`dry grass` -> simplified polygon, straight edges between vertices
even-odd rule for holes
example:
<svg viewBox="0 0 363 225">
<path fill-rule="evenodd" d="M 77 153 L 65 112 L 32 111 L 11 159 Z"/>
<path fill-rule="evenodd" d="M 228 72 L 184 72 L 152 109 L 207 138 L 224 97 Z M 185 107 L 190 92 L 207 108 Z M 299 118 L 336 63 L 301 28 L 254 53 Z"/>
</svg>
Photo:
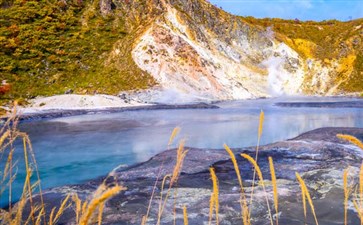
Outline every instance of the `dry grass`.
<svg viewBox="0 0 363 225">
<path fill-rule="evenodd" d="M 97 195 L 88 203 L 85 211 L 83 211 L 83 215 L 80 217 L 80 221 L 79 224 L 82 225 L 87 225 L 92 217 L 92 216 L 96 214 L 94 213 L 98 207 L 101 207 L 101 213 L 102 211 L 104 206 L 103 205 L 106 200 L 114 196 L 123 190 L 126 190 L 126 188 L 119 186 L 113 186 L 115 187 L 108 188 L 100 193 L 101 194 Z"/>
<path fill-rule="evenodd" d="M 349 193 L 348 180 L 348 176 L 349 168 L 345 170 L 343 174 L 343 181 L 344 197 L 344 225 L 347 225 L 347 220 L 348 204 Z"/>
<path fill-rule="evenodd" d="M 360 140 L 353 136 L 349 135 L 341 134 L 337 134 L 337 137 L 341 139 L 345 140 L 357 146 L 363 150 L 363 144 Z"/>
<path fill-rule="evenodd" d="M 184 225 L 188 225 L 188 218 L 187 209 L 185 205 L 183 207 L 183 211 Z"/>
<path fill-rule="evenodd" d="M 146 214 L 142 218 L 141 224 L 144 225 L 145 225 L 148 219 L 151 208 L 151 205 L 154 197 L 157 184 L 160 178 L 164 162 L 164 160 L 163 160 L 161 165 L 160 165 L 158 174 L 154 184 L 153 189 L 149 202 Z M 180 131 L 181 130 L 179 127 L 175 127 L 177 128 L 174 128 L 171 135 L 169 139 L 168 146 L 167 148 L 169 149 L 175 138 Z M 162 208 L 161 206 L 162 202 L 160 199 L 159 204 L 159 212 L 161 218 L 161 212 Z M 162 183 L 162 189 L 164 188 L 165 178 L 165 176 Z M 180 153 L 181 152 L 177 153 L 177 159 L 178 157 L 180 158 L 182 154 Z M 178 150 L 180 151 L 180 145 Z M 185 157 L 186 153 L 185 154 L 183 157 Z M 180 164 L 179 167 L 181 166 Z M 162 200 L 162 195 L 161 198 Z M 159 219 L 159 214 L 158 217 Z"/>
<path fill-rule="evenodd" d="M 259 118 L 258 136 L 256 148 L 255 159 L 254 161 L 258 162 L 258 157 L 260 142 L 263 130 L 264 116 L 264 112 L 261 110 Z M 256 175 L 256 167 L 254 167 L 253 177 L 252 186 L 250 202 L 250 205 L 252 205 L 253 200 L 254 186 Z M 251 213 L 251 211 L 249 211 L 249 216 Z"/>
<path fill-rule="evenodd" d="M 64 212 L 65 210 L 71 206 L 68 201 L 70 197 L 70 195 L 66 195 L 68 196 L 62 201 L 61 205 L 58 210 L 55 216 L 54 215 L 56 208 L 54 207 L 51 211 L 51 213 L 49 217 L 48 225 L 52 225 L 57 223 L 60 217 Z"/>
<path fill-rule="evenodd" d="M 181 129 L 180 127 L 175 127 L 177 128 L 174 128 L 171 135 L 169 139 L 168 146 L 170 146 L 173 142 L 176 136 L 177 136 Z"/>
<path fill-rule="evenodd" d="M 259 178 L 260 182 L 265 194 L 265 196 L 268 212 L 271 225 L 273 225 L 273 219 L 272 215 L 268 198 L 267 193 L 264 182 L 263 176 L 260 168 L 255 160 L 250 156 L 246 154 L 241 154 L 241 156 L 249 161 L 253 166 L 255 170 L 256 171 Z M 252 196 L 251 197 L 252 199 Z"/>
<path fill-rule="evenodd" d="M 269 162 L 271 178 L 273 189 L 274 202 L 276 218 L 276 225 L 278 225 L 278 196 L 277 183 L 276 179 L 275 170 L 272 157 L 269 157 Z"/>
<path fill-rule="evenodd" d="M 240 199 L 241 213 L 243 225 L 247 225 L 250 224 L 249 211 L 246 197 L 244 192 L 243 183 L 238 165 L 237 161 L 234 154 L 230 148 L 225 144 L 224 147 L 227 152 L 231 158 L 237 177 L 240 187 Z"/>
<path fill-rule="evenodd" d="M 355 194 L 357 197 L 357 198 L 353 198 L 353 204 L 358 214 L 358 216 L 361 222 L 360 224 L 362 225 L 363 223 L 363 163 L 360 168 L 359 177 L 359 191 L 356 190 Z M 346 176 L 344 173 L 343 178 L 343 180 L 345 180 L 344 177 Z M 346 191 L 344 187 L 344 189 L 344 194 Z M 347 183 L 347 181 L 342 182 L 345 183 Z M 347 185 L 343 184 L 345 185 L 343 186 L 349 186 Z M 358 197 L 359 200 L 357 200 Z M 345 202 L 344 206 L 346 204 Z"/>
<path fill-rule="evenodd" d="M 215 212 L 215 220 L 217 225 L 219 224 L 219 194 L 218 179 L 215 173 L 215 172 L 214 168 L 211 168 L 209 169 L 212 181 L 213 187 L 213 191 L 211 195 L 210 203 L 209 220 L 209 224 L 212 224 L 213 212 Z"/>
<path fill-rule="evenodd" d="M 180 171 L 181 171 L 184 160 L 188 152 L 189 151 L 184 149 L 185 142 L 186 141 L 182 140 L 179 145 L 179 147 L 177 151 L 177 154 L 176 163 L 173 170 L 172 176 L 170 182 L 170 188 L 176 183 L 179 177 Z"/>
<path fill-rule="evenodd" d="M 316 215 L 314 206 L 308 190 L 304 181 L 299 174 L 299 173 L 296 172 L 296 177 L 299 183 L 301 188 L 302 196 L 304 211 L 305 219 L 306 217 L 306 200 L 307 200 L 310 206 L 312 213 L 313 214 L 316 225 L 318 225 L 318 221 Z"/>
<path fill-rule="evenodd" d="M 171 191 L 173 187 L 177 183 L 183 164 L 185 158 L 188 152 L 189 151 L 184 149 L 184 145 L 185 141 L 183 140 L 182 140 L 179 145 L 178 149 L 177 150 L 176 161 L 172 174 L 168 174 L 164 177 L 161 188 L 159 204 L 159 209 L 157 223 L 155 224 L 159 225 L 161 222 L 161 218 L 168 200 Z M 163 197 L 163 192 L 167 179 L 169 179 L 169 186 L 165 195 L 165 197 Z M 146 223 L 147 221 L 147 216 L 142 222 Z"/>
</svg>

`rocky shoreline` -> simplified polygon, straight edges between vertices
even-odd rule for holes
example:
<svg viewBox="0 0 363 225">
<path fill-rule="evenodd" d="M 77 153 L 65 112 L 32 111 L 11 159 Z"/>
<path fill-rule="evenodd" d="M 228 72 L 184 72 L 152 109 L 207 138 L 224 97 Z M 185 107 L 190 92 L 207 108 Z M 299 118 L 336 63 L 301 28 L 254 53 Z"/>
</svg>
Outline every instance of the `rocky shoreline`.
<svg viewBox="0 0 363 225">
<path fill-rule="evenodd" d="M 363 101 L 338 101 L 336 102 L 281 102 L 275 103 L 276 106 L 285 107 L 301 107 L 320 108 L 363 108 Z"/>
<path fill-rule="evenodd" d="M 162 101 L 161 97 L 162 93 L 154 90 L 153 91 L 135 92 L 128 92 L 122 93 L 118 96 L 104 95 L 79 95 L 71 94 L 59 95 L 48 97 L 40 97 L 32 100 L 28 106 L 22 106 L 17 108 L 17 115 L 19 119 L 24 121 L 29 120 L 37 120 L 90 114 L 107 113 L 111 113 L 127 111 L 150 110 L 188 109 L 215 109 L 220 107 L 217 104 L 230 101 L 202 101 L 202 99 L 189 99 L 190 101 L 183 102 L 178 99 Z M 339 96 L 328 101 L 321 102 L 312 100 L 308 101 L 302 97 L 299 102 L 293 101 L 283 101 L 274 103 L 275 106 L 282 107 L 290 107 L 294 108 L 298 107 L 317 108 L 363 108 L 363 102 L 361 99 L 349 100 L 341 100 Z M 1 107 L 9 112 L 7 115 L 0 117 L 1 122 L 11 117 L 10 108 Z"/>
<path fill-rule="evenodd" d="M 269 156 L 273 157 L 276 171 L 280 206 L 279 224 L 305 224 L 300 189 L 294 173 L 299 172 L 306 183 L 314 202 L 318 220 L 320 225 L 344 224 L 343 189 L 343 171 L 349 167 L 350 175 L 350 182 L 356 183 L 360 166 L 363 160 L 363 151 L 345 141 L 335 138 L 338 133 L 349 134 L 363 140 L 363 128 L 321 128 L 303 134 L 295 138 L 267 145 L 260 147 L 258 163 L 261 168 L 266 184 L 269 200 L 273 203 L 268 160 Z M 202 224 L 208 222 L 209 204 L 212 186 L 208 169 L 214 167 L 219 180 L 220 218 L 220 224 L 241 224 L 239 198 L 239 188 L 237 178 L 231 161 L 224 150 L 202 149 L 188 148 L 189 151 L 184 162 L 181 174 L 177 186 L 177 198 L 173 199 L 176 188 L 173 188 L 162 218 L 162 224 L 169 224 L 173 222 L 173 214 L 174 200 L 177 216 L 176 224 L 183 224 L 182 207 L 187 206 L 190 224 Z M 127 187 L 127 191 L 121 193 L 107 202 L 102 224 L 140 224 L 142 217 L 146 212 L 156 177 L 162 164 L 161 176 L 171 173 L 175 164 L 176 149 L 165 151 L 153 157 L 146 162 L 113 171 L 112 176 L 107 179 L 106 183 L 118 182 Z M 55 188 L 45 191 L 44 196 L 48 212 L 54 206 L 58 206 L 62 198 L 68 193 L 76 193 L 85 200 L 102 182 L 105 178 L 99 178 L 81 185 L 75 185 Z M 265 195 L 260 186 L 254 189 L 252 209 L 252 224 L 269 224 L 265 199 Z M 241 172 L 247 198 L 251 195 L 252 166 L 246 161 L 237 153 L 244 153 L 254 156 L 255 147 L 239 149 L 233 149 Z M 150 225 L 156 222 L 161 182 L 157 186 L 155 198 L 152 205 L 149 220 Z M 68 209 L 61 218 L 58 224 L 74 224 L 75 216 L 72 209 Z M 349 201 L 348 224 L 360 224 L 357 214 L 354 210 L 353 203 Z M 308 207 L 307 224 L 315 224 L 312 216 Z"/>
<path fill-rule="evenodd" d="M 190 109 L 215 109 L 220 107 L 212 104 L 202 102 L 172 103 L 146 102 L 134 96 L 127 96 L 123 93 L 121 96 L 101 95 L 83 95 L 68 94 L 64 95 L 60 95 L 48 97 L 40 97 L 32 100 L 28 106 L 23 106 L 17 107 L 16 114 L 19 120 L 23 121 L 47 119 L 57 118 L 89 114 L 110 113 L 114 113 L 128 111 L 151 110 L 167 110 Z M 12 117 L 11 109 L 6 107 L 1 107 L 9 112 L 5 115 L 0 117 L 0 122 L 5 121 L 10 117 Z"/>
<path fill-rule="evenodd" d="M 61 109 L 43 110 L 38 112 L 22 114 L 19 114 L 19 118 L 21 121 L 36 120 L 56 118 L 73 116 L 89 114 L 110 113 L 114 113 L 128 111 L 151 110 L 167 110 L 190 109 L 215 109 L 220 107 L 215 105 L 204 103 L 195 103 L 191 104 L 180 104 L 174 105 L 164 104 L 142 105 L 138 106 L 116 107 L 112 107 L 89 109 Z"/>
</svg>

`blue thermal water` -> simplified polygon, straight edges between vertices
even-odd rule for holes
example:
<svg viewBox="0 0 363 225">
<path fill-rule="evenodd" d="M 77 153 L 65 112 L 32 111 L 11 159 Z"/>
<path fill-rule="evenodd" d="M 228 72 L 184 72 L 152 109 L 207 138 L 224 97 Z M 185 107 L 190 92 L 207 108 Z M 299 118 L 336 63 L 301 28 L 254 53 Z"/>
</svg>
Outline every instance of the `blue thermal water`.
<svg viewBox="0 0 363 225">
<path fill-rule="evenodd" d="M 265 120 L 262 138 L 262 144 L 288 139 L 310 130 L 326 126 L 363 127 L 363 109 L 353 108 L 290 108 L 273 106 L 278 99 L 263 99 L 261 100 L 240 101 L 219 103 L 220 109 L 155 110 L 151 111 L 132 111 L 108 114 L 95 114 L 45 120 L 25 122 L 19 125 L 20 130 L 28 133 L 31 139 L 39 170 L 43 189 L 53 187 L 84 182 L 105 175 L 118 165 L 129 165 L 147 160 L 154 155 L 166 149 L 169 137 L 174 127 L 178 126 L 183 128 L 175 141 L 185 138 L 187 146 L 202 148 L 211 148 L 222 149 L 224 142 L 231 147 L 239 147 L 252 146 L 256 144 L 260 109 L 265 111 Z M 25 175 L 22 157 L 24 155 L 20 144 L 15 153 L 14 158 L 18 160 L 18 173 L 17 178 L 13 184 L 13 200 L 19 199 Z M 1 197 L 1 207 L 8 203 L 8 193 L 4 192 Z M 325 99 L 314 99 L 314 101 L 336 101 L 336 99 Z"/>
</svg>

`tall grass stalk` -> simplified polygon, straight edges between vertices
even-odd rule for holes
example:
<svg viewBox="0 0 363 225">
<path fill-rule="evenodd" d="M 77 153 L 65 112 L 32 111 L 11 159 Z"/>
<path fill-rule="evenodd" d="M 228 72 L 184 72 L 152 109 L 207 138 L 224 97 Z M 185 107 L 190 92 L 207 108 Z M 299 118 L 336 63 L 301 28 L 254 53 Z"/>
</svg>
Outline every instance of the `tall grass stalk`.
<svg viewBox="0 0 363 225">
<path fill-rule="evenodd" d="M 300 185 L 303 198 L 303 203 L 305 218 L 306 216 L 306 208 L 305 201 L 307 200 L 310 206 L 312 213 L 313 214 L 316 225 L 318 225 L 318 221 L 316 215 L 314 206 L 308 190 L 303 179 L 301 177 L 297 171 L 296 174 L 295 174 Z"/>
<path fill-rule="evenodd" d="M 31 171 L 29 167 L 28 155 L 27 150 L 27 145 L 25 137 L 23 139 L 24 158 L 26 169 L 27 172 L 28 170 L 30 174 L 31 172 Z M 29 196 L 30 206 L 31 211 L 34 211 L 34 207 L 32 197 L 32 190 L 30 180 L 30 176 L 27 180 L 26 178 L 26 185 L 28 189 Z M 35 222 L 35 219 L 34 214 L 31 214 L 31 218 L 34 225 Z"/>
<path fill-rule="evenodd" d="M 160 193 L 159 207 L 158 211 L 158 215 L 157 224 L 160 224 L 161 220 L 161 218 L 164 208 L 163 193 L 165 185 L 165 184 L 168 178 L 170 181 L 171 177 L 171 174 L 168 174 L 164 176 L 161 186 Z M 169 191 L 168 189 L 166 196 L 170 195 L 169 194 Z"/>
<path fill-rule="evenodd" d="M 260 169 L 260 168 L 255 160 L 250 156 L 246 154 L 241 154 L 242 157 L 246 159 L 252 164 L 256 171 L 263 189 L 265 196 L 265 198 L 268 210 L 269 217 L 271 225 L 273 225 L 273 219 L 272 215 L 268 198 L 268 194 L 266 190 L 262 173 Z"/>
<path fill-rule="evenodd" d="M 215 202 L 214 198 L 215 198 L 213 191 L 210 198 L 209 207 L 209 217 L 208 224 L 211 225 L 213 217 L 214 209 Z"/>
<path fill-rule="evenodd" d="M 234 154 L 230 148 L 225 144 L 224 143 L 224 147 L 227 152 L 231 158 L 231 160 L 234 166 L 234 170 L 235 170 L 240 187 L 240 201 L 241 213 L 242 221 L 244 225 L 248 225 L 250 220 L 249 218 L 249 214 L 248 213 L 246 214 L 245 212 L 248 212 L 248 207 L 246 197 L 244 191 L 242 178 L 240 172 L 237 161 Z"/>
<path fill-rule="evenodd" d="M 187 209 L 185 205 L 183 207 L 183 211 L 184 225 L 188 225 L 188 218 Z"/>
<path fill-rule="evenodd" d="M 81 218 L 79 225 L 86 225 L 90 222 L 89 221 L 97 208 L 99 206 L 105 202 L 108 199 L 114 196 L 123 190 L 126 190 L 126 188 L 117 185 L 111 188 L 107 189 L 98 197 L 96 197 L 93 199 L 91 201 L 88 205 Z"/>
<path fill-rule="evenodd" d="M 80 215 L 82 215 L 82 202 L 79 198 L 77 194 L 73 194 L 71 199 L 74 203 L 74 209 L 76 216 L 76 223 L 79 223 L 80 219 Z"/>
<path fill-rule="evenodd" d="M 271 178 L 273 189 L 274 202 L 276 217 L 276 225 L 278 225 L 278 197 L 277 184 L 275 170 L 272 157 L 270 157 L 268 158 L 269 162 Z"/>
<path fill-rule="evenodd" d="M 159 225 L 161 221 L 161 217 L 164 210 L 172 188 L 174 184 L 176 184 L 178 180 L 180 173 L 182 169 L 183 163 L 188 152 L 189 151 L 184 149 L 184 145 L 185 141 L 183 140 L 182 140 L 179 145 L 177 152 L 176 163 L 173 170 L 173 173 L 164 177 L 162 185 L 162 190 L 164 189 L 164 185 L 166 180 L 166 178 L 170 178 L 169 182 L 169 186 L 166 194 L 164 200 L 163 199 L 163 191 L 161 191 L 161 195 L 159 203 L 159 209 L 158 216 L 157 225 Z"/>
<path fill-rule="evenodd" d="M 348 215 L 347 216 L 348 208 L 348 201 L 349 195 L 348 178 L 349 169 L 348 167 L 345 171 L 344 169 L 343 177 L 343 181 L 344 197 L 344 224 L 347 225 L 347 221 Z"/>
<path fill-rule="evenodd" d="M 102 203 L 101 203 L 99 207 L 98 218 L 98 225 L 102 225 L 102 220 L 103 212 L 105 204 L 104 202 Z"/>
<path fill-rule="evenodd" d="M 48 224 L 48 225 L 52 225 L 57 223 L 60 217 L 64 212 L 65 210 L 71 206 L 71 204 L 67 204 L 70 197 L 70 195 L 67 195 L 67 196 L 62 202 L 56 214 L 55 215 L 56 207 L 54 207 L 51 211 L 51 213 L 49 217 Z"/>
<path fill-rule="evenodd" d="M 141 224 L 141 225 L 145 225 L 148 219 L 148 218 L 151 208 L 152 201 L 154 197 L 157 184 L 160 178 L 164 162 L 164 160 L 163 160 L 159 168 L 158 174 L 155 181 L 150 199 L 149 200 L 148 206 L 146 214 L 142 217 Z M 168 142 L 167 149 L 169 150 L 171 145 L 173 142 L 176 136 L 177 136 L 181 129 L 180 127 L 175 127 L 172 132 Z"/>
<path fill-rule="evenodd" d="M 42 207 L 38 214 L 37 219 L 35 225 L 40 225 L 41 224 L 41 220 L 44 215 L 45 217 L 45 213 L 44 209 L 45 211 L 44 207 Z"/>
<path fill-rule="evenodd" d="M 173 142 L 175 138 L 179 133 L 181 129 L 180 127 L 175 127 L 172 132 L 171 136 L 170 136 L 168 144 L 168 148 L 170 147 Z"/>
<path fill-rule="evenodd" d="M 208 170 L 210 170 L 210 173 L 212 181 L 213 187 L 213 191 L 211 195 L 210 206 L 210 210 L 209 215 L 210 213 L 209 220 L 209 225 L 211 225 L 211 223 L 213 215 L 213 210 L 215 213 L 216 225 L 220 224 L 219 223 L 219 194 L 218 179 L 215 173 L 214 167 L 213 169 L 212 167 Z"/>
<path fill-rule="evenodd" d="M 357 146 L 363 150 L 363 144 L 360 140 L 353 136 L 349 135 L 341 134 L 337 134 L 337 137 L 341 139 L 345 140 Z"/>
<path fill-rule="evenodd" d="M 360 217 L 361 223 L 362 225 L 363 216 L 362 211 L 362 207 L 358 205 L 357 201 L 354 199 L 353 200 L 353 204 L 358 214 L 359 219 Z"/>
<path fill-rule="evenodd" d="M 258 162 L 258 155 L 260 143 L 261 138 L 263 130 L 264 117 L 264 113 L 263 110 L 261 110 L 259 118 L 258 136 L 256 148 L 255 159 L 254 161 Z M 255 183 L 256 175 L 256 167 L 254 167 L 253 177 L 252 182 L 251 193 L 250 202 L 250 206 L 252 206 L 253 198 L 254 187 Z M 250 207 L 249 216 L 250 218 L 251 212 L 251 208 L 253 207 Z"/>
<path fill-rule="evenodd" d="M 176 210 L 177 198 L 178 188 L 176 187 L 175 186 L 174 191 L 173 195 L 174 193 L 173 199 L 174 197 L 173 208 L 173 225 L 176 225 L 176 214 L 177 214 Z"/>
</svg>

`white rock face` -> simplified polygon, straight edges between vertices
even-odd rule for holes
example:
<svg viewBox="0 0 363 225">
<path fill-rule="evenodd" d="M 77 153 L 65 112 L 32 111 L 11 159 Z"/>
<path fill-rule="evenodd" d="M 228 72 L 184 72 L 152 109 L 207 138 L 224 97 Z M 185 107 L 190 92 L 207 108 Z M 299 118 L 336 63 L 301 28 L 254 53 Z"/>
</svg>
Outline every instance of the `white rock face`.
<svg viewBox="0 0 363 225">
<path fill-rule="evenodd" d="M 134 101 L 126 102 L 120 98 L 116 96 L 104 95 L 82 95 L 70 94 L 68 95 L 59 95 L 48 97 L 39 97 L 30 101 L 30 105 L 25 108 L 20 108 L 18 113 L 24 114 L 41 112 L 48 111 L 67 110 L 90 109 L 102 109 L 116 107 L 120 107 L 143 106 L 149 104 L 139 103 Z"/>
<path fill-rule="evenodd" d="M 208 43 L 194 37 L 191 33 L 187 24 L 174 8 L 169 8 L 168 13 L 151 26 L 137 41 L 132 53 L 133 59 L 140 68 L 152 75 L 159 84 L 163 88 L 193 99 L 204 100 L 222 100 L 243 99 L 274 96 L 279 95 L 295 95 L 300 93 L 302 84 L 304 80 L 304 65 L 296 52 L 284 44 L 271 40 L 270 45 L 262 50 L 249 40 L 248 35 L 240 31 L 235 31 L 238 38 L 230 43 L 226 43 L 204 27 L 199 27 Z M 265 33 L 268 39 L 273 39 L 270 29 Z"/>
</svg>

